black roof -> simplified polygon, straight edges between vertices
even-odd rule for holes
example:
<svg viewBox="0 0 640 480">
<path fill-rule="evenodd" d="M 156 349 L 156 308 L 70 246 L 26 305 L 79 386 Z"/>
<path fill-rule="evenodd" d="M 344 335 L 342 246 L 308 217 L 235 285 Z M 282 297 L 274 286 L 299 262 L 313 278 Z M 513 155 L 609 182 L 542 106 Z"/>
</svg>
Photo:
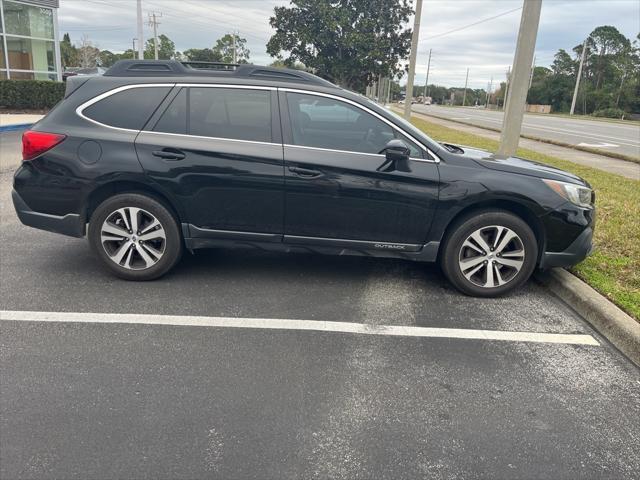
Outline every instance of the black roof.
<svg viewBox="0 0 640 480">
<path fill-rule="evenodd" d="M 259 66 L 251 64 L 233 64 L 214 62 L 196 62 L 192 61 L 184 62 L 173 60 L 120 60 L 105 72 L 103 76 L 120 77 L 158 77 L 187 76 L 192 77 L 197 76 L 223 78 L 235 78 L 269 80 L 308 84 L 336 88 L 334 84 L 310 73 L 298 70 L 282 68 Z"/>
</svg>

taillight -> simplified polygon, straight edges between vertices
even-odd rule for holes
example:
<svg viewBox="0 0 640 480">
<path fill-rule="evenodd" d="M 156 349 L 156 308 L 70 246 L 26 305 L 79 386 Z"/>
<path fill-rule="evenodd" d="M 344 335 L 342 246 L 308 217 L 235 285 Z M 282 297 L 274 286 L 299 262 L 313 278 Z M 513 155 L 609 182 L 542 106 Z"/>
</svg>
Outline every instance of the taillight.
<svg viewBox="0 0 640 480">
<path fill-rule="evenodd" d="M 22 147 L 23 161 L 30 160 L 49 150 L 61 142 L 67 137 L 65 135 L 28 130 L 23 133 L 22 140 Z"/>
</svg>

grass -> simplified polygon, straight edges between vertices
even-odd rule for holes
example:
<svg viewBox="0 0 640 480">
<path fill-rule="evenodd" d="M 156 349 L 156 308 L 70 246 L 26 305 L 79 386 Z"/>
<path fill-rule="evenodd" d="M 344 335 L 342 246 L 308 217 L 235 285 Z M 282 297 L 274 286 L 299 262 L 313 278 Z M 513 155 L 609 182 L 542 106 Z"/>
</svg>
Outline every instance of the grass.
<svg viewBox="0 0 640 480">
<path fill-rule="evenodd" d="M 594 239 L 595 251 L 585 260 L 570 270 L 574 273 L 640 322 L 640 182 L 617 175 L 567 161 L 527 149 L 518 149 L 518 156 L 551 165 L 576 174 L 587 180 L 592 185 L 596 192 L 597 219 Z M 494 152 L 498 149 L 498 142 L 487 138 L 459 131 L 413 117 L 411 122 L 435 140 L 485 149 Z"/>
</svg>

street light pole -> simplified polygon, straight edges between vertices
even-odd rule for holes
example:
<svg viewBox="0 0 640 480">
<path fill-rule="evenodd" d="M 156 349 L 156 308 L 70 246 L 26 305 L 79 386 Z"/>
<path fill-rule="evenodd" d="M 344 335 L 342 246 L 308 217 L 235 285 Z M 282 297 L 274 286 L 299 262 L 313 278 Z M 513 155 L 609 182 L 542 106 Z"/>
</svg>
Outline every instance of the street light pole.
<svg viewBox="0 0 640 480">
<path fill-rule="evenodd" d="M 511 77 L 501 131 L 500 144 L 497 154 L 503 157 L 508 157 L 515 154 L 518 146 L 521 131 L 528 86 L 530 71 L 534 54 L 541 9 L 542 0 L 524 0 L 520 26 L 514 59 L 510 77 Z"/>
<path fill-rule="evenodd" d="M 587 40 L 585 39 L 582 46 L 581 60 L 579 65 L 573 97 L 570 111 L 570 115 L 574 114 L 575 107 L 577 99 L 582 72 L 583 64 L 585 59 L 586 49 Z"/>
<path fill-rule="evenodd" d="M 137 0 L 137 21 L 138 55 L 138 59 L 141 60 L 144 58 L 144 48 L 143 29 L 142 6 L 142 0 Z"/>
<path fill-rule="evenodd" d="M 414 26 L 412 34 L 409 69 L 406 90 L 406 95 L 404 109 L 404 118 L 409 120 L 411 115 L 411 108 L 413 96 L 413 89 L 418 45 L 421 13 L 422 7 L 422 0 L 416 0 L 416 7 L 414 21 Z"/>
</svg>

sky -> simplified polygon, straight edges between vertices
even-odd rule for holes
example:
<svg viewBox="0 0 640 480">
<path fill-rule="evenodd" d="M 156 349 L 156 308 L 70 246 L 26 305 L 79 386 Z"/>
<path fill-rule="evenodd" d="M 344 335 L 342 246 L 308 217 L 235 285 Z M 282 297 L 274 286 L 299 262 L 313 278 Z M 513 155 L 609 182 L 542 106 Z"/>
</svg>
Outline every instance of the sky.
<svg viewBox="0 0 640 480">
<path fill-rule="evenodd" d="M 428 83 L 448 86 L 464 86 L 466 69 L 469 68 L 469 88 L 486 88 L 492 76 L 495 85 L 505 79 L 507 68 L 512 64 L 521 13 L 522 0 L 423 0 L 415 84 L 421 85 L 425 82 L 429 49 L 433 49 Z M 144 20 L 151 11 L 162 15 L 157 33 L 166 35 L 174 41 L 178 51 L 194 48 L 212 47 L 216 39 L 235 30 L 246 39 L 252 63 L 267 64 L 274 60 L 266 52 L 266 44 L 273 32 L 268 22 L 275 6 L 290 4 L 282 0 L 142 0 Z M 595 27 L 602 25 L 613 25 L 633 41 L 640 30 L 640 0 L 543 0 L 541 17 L 536 46 L 536 65 L 549 66 L 558 49 L 563 48 L 568 51 L 582 42 Z M 131 48 L 132 40 L 136 35 L 136 0 L 60 0 L 59 21 L 61 35 L 67 31 L 75 44 L 84 34 L 99 48 L 119 52 Z M 144 25 L 145 39 L 152 35 L 151 27 Z"/>
</svg>

